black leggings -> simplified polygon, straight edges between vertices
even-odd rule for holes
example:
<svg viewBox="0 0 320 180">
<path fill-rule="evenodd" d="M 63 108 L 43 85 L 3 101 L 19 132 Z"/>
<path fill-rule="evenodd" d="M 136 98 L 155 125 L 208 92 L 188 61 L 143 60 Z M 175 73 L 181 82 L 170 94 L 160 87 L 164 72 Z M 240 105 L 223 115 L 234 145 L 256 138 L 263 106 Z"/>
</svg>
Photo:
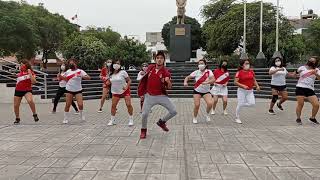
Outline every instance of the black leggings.
<svg viewBox="0 0 320 180">
<path fill-rule="evenodd" d="M 66 92 L 66 88 L 64 87 L 59 87 L 58 91 L 57 92 L 56 96 L 54 100 L 54 105 L 53 110 L 55 111 L 57 107 L 58 103 L 60 99 Z M 72 105 L 75 111 L 77 112 L 79 111 L 74 101 L 72 101 Z"/>
</svg>

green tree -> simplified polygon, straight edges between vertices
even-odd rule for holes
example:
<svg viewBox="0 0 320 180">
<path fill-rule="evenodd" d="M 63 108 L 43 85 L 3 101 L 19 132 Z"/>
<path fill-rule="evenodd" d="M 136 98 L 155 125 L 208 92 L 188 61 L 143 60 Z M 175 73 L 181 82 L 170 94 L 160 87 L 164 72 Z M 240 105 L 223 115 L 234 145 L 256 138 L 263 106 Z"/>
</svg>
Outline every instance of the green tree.
<svg viewBox="0 0 320 180">
<path fill-rule="evenodd" d="M 309 28 L 308 30 L 307 28 L 306 34 L 308 49 L 310 50 L 310 54 L 315 55 L 320 55 L 320 19 L 316 19 L 318 20 L 313 20 Z"/>
<path fill-rule="evenodd" d="M 200 48 L 200 47 L 205 48 L 205 42 L 203 39 L 202 35 L 202 31 L 200 23 L 194 18 L 193 18 L 186 16 L 185 23 L 186 24 L 190 24 L 191 26 L 191 40 L 192 50 L 196 50 Z M 169 49 L 170 43 L 170 27 L 175 24 L 177 24 L 177 18 L 176 16 L 172 18 L 172 20 L 165 24 L 164 25 L 162 29 L 162 38 L 163 36 L 165 46 Z"/>
<path fill-rule="evenodd" d="M 74 33 L 64 41 L 64 42 L 61 49 L 64 55 L 67 59 L 73 57 L 79 60 L 79 67 L 83 68 L 84 69 L 96 69 L 100 68 L 106 58 L 106 53 L 108 50 L 105 44 L 102 40 L 100 40 L 93 36 L 84 34 Z"/>
<path fill-rule="evenodd" d="M 243 4 L 234 3 L 230 0 L 220 0 L 209 4 L 205 6 L 206 10 L 202 12 L 202 14 L 206 20 L 203 30 L 207 41 L 207 51 L 214 56 L 225 55 L 232 55 L 234 51 L 239 45 L 239 41 L 243 35 Z M 254 56 L 259 52 L 260 12 L 260 1 L 255 3 L 247 3 L 247 51 Z M 275 45 L 276 7 L 269 3 L 264 3 L 264 7 L 263 42 L 263 51 L 266 55 L 267 59 L 271 58 L 275 50 Z M 280 15 L 280 28 L 279 51 L 285 52 L 287 47 L 287 42 L 292 40 L 295 42 L 293 38 L 293 28 L 287 19 L 282 15 Z M 223 9 L 217 14 L 209 11 L 217 9 Z M 289 57 L 295 57 L 297 54 L 288 54 L 289 52 L 284 53 Z M 288 61 L 292 61 L 294 59 L 288 59 Z M 296 51 L 290 51 L 293 53 L 298 52 Z M 304 50 L 297 50 L 302 51 Z"/>
<path fill-rule="evenodd" d="M 107 28 L 103 28 L 87 27 L 87 30 L 82 31 L 82 33 L 94 36 L 95 37 L 98 39 L 102 40 L 107 46 L 112 46 L 116 44 L 120 41 L 121 35 L 118 33 L 114 31 L 109 27 Z"/>
</svg>

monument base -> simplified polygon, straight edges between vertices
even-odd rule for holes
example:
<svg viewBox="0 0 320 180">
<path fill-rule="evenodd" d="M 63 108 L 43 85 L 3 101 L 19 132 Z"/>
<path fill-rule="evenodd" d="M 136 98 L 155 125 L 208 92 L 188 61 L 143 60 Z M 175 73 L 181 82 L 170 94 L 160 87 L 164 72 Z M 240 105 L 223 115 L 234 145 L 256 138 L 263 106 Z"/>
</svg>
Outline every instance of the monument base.
<svg viewBox="0 0 320 180">
<path fill-rule="evenodd" d="M 176 62 L 185 62 L 190 61 L 191 55 L 191 25 L 189 24 L 175 24 L 177 25 L 172 25 L 170 28 L 170 49 L 169 47 L 170 53 L 170 60 Z"/>
</svg>

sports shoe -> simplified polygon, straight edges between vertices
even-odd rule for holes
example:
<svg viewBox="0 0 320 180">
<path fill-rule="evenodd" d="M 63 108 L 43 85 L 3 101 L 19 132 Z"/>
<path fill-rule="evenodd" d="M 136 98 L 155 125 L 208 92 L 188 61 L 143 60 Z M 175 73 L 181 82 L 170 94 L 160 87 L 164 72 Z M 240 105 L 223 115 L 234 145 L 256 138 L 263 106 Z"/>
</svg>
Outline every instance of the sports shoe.
<svg viewBox="0 0 320 180">
<path fill-rule="evenodd" d="M 56 114 L 56 110 L 52 110 L 51 113 L 52 114 Z"/>
<path fill-rule="evenodd" d="M 211 115 L 215 115 L 215 110 L 212 110 L 211 113 Z"/>
<path fill-rule="evenodd" d="M 168 132 L 169 130 L 166 125 L 166 122 L 161 120 L 161 118 L 156 124 L 164 131 Z"/>
<path fill-rule="evenodd" d="M 235 122 L 239 124 L 242 124 L 242 121 L 238 118 L 234 120 L 236 121 Z"/>
<path fill-rule="evenodd" d="M 73 114 L 78 115 L 81 113 L 78 111 L 77 111 Z"/>
<path fill-rule="evenodd" d="M 277 105 L 277 106 L 282 112 L 284 110 L 281 104 L 278 102 Z"/>
<path fill-rule="evenodd" d="M 275 113 L 273 109 L 272 109 L 267 112 L 271 115 L 275 115 Z"/>
<path fill-rule="evenodd" d="M 198 122 L 196 118 L 193 118 L 193 122 L 192 120 L 193 124 L 197 124 Z"/>
<path fill-rule="evenodd" d="M 33 116 L 35 122 L 38 122 L 39 120 L 38 116 L 39 115 L 35 114 Z"/>
<path fill-rule="evenodd" d="M 209 115 L 206 116 L 206 121 L 209 122 L 211 121 L 211 119 Z"/>
<path fill-rule="evenodd" d="M 111 126 L 116 125 L 115 121 L 110 120 L 108 124 L 107 125 L 107 126 Z"/>
<path fill-rule="evenodd" d="M 315 124 L 319 124 L 319 122 L 314 118 L 309 118 L 309 120 Z"/>
<path fill-rule="evenodd" d="M 16 125 L 20 124 L 20 118 L 16 118 L 16 120 L 14 122 L 15 126 Z"/>
<path fill-rule="evenodd" d="M 302 125 L 302 122 L 300 118 L 299 118 L 295 120 L 297 121 L 296 122 L 300 125 Z"/>
<path fill-rule="evenodd" d="M 128 124 L 129 126 L 133 126 L 134 124 L 133 119 L 129 119 L 129 123 Z"/>
<path fill-rule="evenodd" d="M 100 109 L 96 112 L 101 113 L 103 112 L 102 109 Z"/>
<path fill-rule="evenodd" d="M 223 115 L 226 115 L 224 116 L 228 115 L 228 112 L 226 110 L 224 110 Z"/>
<path fill-rule="evenodd" d="M 68 124 L 68 120 L 66 119 L 64 119 L 63 122 L 63 124 Z"/>
<path fill-rule="evenodd" d="M 147 129 L 141 129 L 140 139 L 145 139 L 146 137 Z"/>
</svg>

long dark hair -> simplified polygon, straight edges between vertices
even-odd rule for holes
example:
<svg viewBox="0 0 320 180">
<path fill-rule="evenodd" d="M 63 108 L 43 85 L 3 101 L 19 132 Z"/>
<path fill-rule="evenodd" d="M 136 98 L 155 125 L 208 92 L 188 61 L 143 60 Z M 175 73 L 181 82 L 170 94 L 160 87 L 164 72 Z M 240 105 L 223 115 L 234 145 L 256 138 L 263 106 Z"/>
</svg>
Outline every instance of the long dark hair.
<svg viewBox="0 0 320 180">
<path fill-rule="evenodd" d="M 114 75 L 115 70 L 116 71 L 113 67 L 114 64 L 117 64 L 115 63 L 119 61 L 120 63 L 120 70 L 119 68 L 118 72 L 121 71 L 121 60 L 119 59 L 115 59 L 117 60 L 113 60 L 110 68 L 110 77 L 113 73 Z"/>
<path fill-rule="evenodd" d="M 286 64 L 285 64 L 283 59 L 278 57 L 272 59 L 271 66 L 278 67 L 275 65 L 275 61 L 278 59 L 280 59 L 281 63 L 281 65 L 279 67 L 281 68 L 286 66 Z"/>
<path fill-rule="evenodd" d="M 33 70 L 29 60 L 25 59 L 24 59 L 20 62 L 27 67 L 27 71 L 29 68 L 32 72 Z"/>
<path fill-rule="evenodd" d="M 218 67 L 220 70 L 223 69 L 226 71 L 228 71 L 227 65 L 226 67 L 222 67 L 222 66 L 224 62 L 228 63 L 228 60 L 224 59 L 222 60 L 221 60 Z"/>
<path fill-rule="evenodd" d="M 243 59 L 241 60 L 240 60 L 238 68 L 238 72 L 239 70 L 243 70 L 243 66 L 246 61 L 248 61 L 250 64 L 251 66 L 251 61 L 248 59 Z"/>
<path fill-rule="evenodd" d="M 308 67 L 309 66 L 308 63 L 310 59 L 314 59 L 317 61 L 315 63 L 315 67 L 313 68 L 317 68 L 319 64 L 319 60 L 317 56 L 311 56 L 307 62 Z"/>
</svg>

